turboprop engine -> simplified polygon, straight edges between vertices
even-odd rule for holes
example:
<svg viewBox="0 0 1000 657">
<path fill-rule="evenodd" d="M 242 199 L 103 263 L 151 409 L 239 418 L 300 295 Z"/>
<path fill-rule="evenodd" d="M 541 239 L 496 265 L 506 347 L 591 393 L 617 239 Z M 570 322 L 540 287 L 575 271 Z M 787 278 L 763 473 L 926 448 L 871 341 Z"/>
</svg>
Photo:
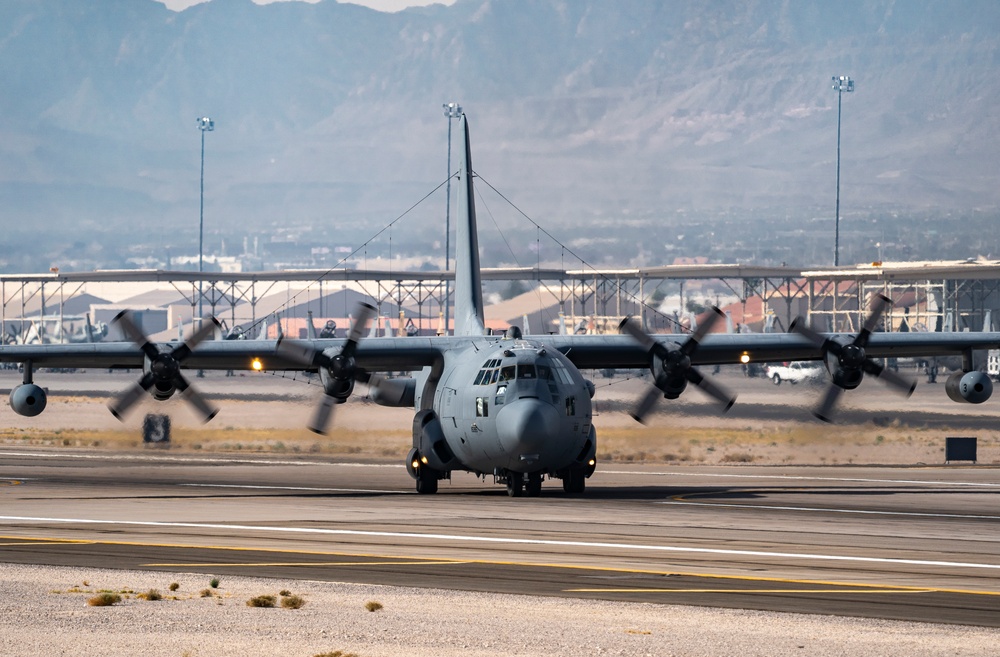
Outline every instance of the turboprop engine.
<svg viewBox="0 0 1000 657">
<path fill-rule="evenodd" d="M 949 377 L 946 383 L 946 392 L 951 400 L 962 403 L 983 403 L 991 397 L 993 385 L 988 375 L 979 371 L 972 371 L 968 372 L 956 372 Z"/>
<path fill-rule="evenodd" d="M 13 410 L 20 415 L 29 417 L 33 417 L 38 415 L 46 408 L 47 396 L 44 389 L 33 383 L 24 383 L 13 388 L 10 393 L 9 400 L 10 405 Z"/>
</svg>

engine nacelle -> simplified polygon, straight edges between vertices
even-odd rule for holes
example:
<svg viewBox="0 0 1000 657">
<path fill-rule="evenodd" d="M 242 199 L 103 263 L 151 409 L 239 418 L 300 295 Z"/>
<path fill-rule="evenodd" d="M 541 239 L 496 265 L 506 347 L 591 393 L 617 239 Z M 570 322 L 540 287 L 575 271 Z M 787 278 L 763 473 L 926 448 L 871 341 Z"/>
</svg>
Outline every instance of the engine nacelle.
<svg viewBox="0 0 1000 657">
<path fill-rule="evenodd" d="M 685 391 L 688 381 L 686 374 L 691 366 L 690 358 L 678 348 L 674 347 L 669 349 L 663 357 L 655 353 L 651 355 L 650 369 L 654 379 L 654 385 L 663 393 L 666 399 L 676 399 Z"/>
<path fill-rule="evenodd" d="M 39 415 L 46 408 L 47 396 L 44 389 L 32 383 L 27 383 L 14 387 L 10 394 L 9 401 L 11 408 L 18 414 L 23 416 L 32 417 Z"/>
<path fill-rule="evenodd" d="M 435 412 L 425 408 L 416 414 L 413 421 L 413 446 L 417 451 L 420 460 L 423 464 L 440 471 L 451 471 L 458 463 L 456 458 L 448 444 L 440 420 Z"/>
<path fill-rule="evenodd" d="M 378 405 L 390 407 L 414 407 L 416 380 L 412 378 L 398 378 L 392 379 L 377 375 L 373 375 L 369 381 L 369 398 Z"/>
<path fill-rule="evenodd" d="M 152 396 L 158 401 L 165 401 L 171 398 L 176 391 L 176 386 L 173 381 L 156 381 L 149 391 Z"/>
<path fill-rule="evenodd" d="M 982 403 L 990 399 L 993 389 L 993 384 L 989 376 L 982 372 L 976 371 L 969 372 L 956 372 L 948 378 L 945 388 L 950 399 L 962 403 Z"/>
<path fill-rule="evenodd" d="M 353 376 L 353 368 L 346 377 L 339 377 L 325 368 L 319 368 L 320 379 L 326 394 L 331 396 L 342 402 L 347 400 L 353 392 L 355 383 Z"/>
</svg>

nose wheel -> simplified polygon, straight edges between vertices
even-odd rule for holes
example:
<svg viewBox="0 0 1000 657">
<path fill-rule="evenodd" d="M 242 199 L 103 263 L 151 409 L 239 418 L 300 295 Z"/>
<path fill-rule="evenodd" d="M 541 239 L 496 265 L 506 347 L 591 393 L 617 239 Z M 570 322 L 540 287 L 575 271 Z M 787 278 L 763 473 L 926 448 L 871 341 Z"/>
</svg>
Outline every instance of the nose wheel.
<svg viewBox="0 0 1000 657">
<path fill-rule="evenodd" d="M 507 476 L 506 486 L 508 496 L 513 497 L 521 497 L 524 490 L 524 476 L 522 473 L 514 472 L 510 472 Z"/>
<path fill-rule="evenodd" d="M 532 497 L 536 497 L 540 496 L 542 487 L 543 476 L 541 472 L 536 472 L 525 474 L 517 472 L 509 472 L 506 476 L 506 484 L 507 492 L 510 497 L 519 497 L 523 496 Z"/>
<path fill-rule="evenodd" d="M 586 473 L 580 468 L 570 468 L 563 477 L 563 484 L 564 492 L 568 494 L 575 495 L 583 494 L 586 486 Z"/>
</svg>

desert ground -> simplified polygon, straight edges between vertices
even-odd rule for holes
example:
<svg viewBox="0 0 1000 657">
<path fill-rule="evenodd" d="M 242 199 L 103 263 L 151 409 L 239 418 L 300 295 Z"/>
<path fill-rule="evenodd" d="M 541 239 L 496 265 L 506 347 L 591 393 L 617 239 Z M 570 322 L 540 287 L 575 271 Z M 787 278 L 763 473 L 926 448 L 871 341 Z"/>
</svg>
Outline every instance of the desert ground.
<svg viewBox="0 0 1000 657">
<path fill-rule="evenodd" d="M 844 394 L 835 424 L 817 422 L 808 411 L 822 395 L 824 384 L 776 385 L 765 379 L 747 379 L 735 368 L 721 371 L 716 378 L 739 395 L 735 407 L 726 415 L 697 390 L 689 390 L 678 400 L 662 401 L 646 425 L 638 424 L 627 412 L 649 384 L 642 378 L 604 378 L 595 374 L 594 424 L 597 428 L 600 462 L 648 462 L 682 464 L 831 465 L 908 465 L 944 463 L 946 436 L 972 436 L 978 439 L 979 464 L 1000 463 L 1000 416 L 995 399 L 979 405 L 953 403 L 944 393 L 943 377 L 930 384 L 920 379 L 916 392 L 908 400 L 888 390 L 877 381 L 865 380 L 859 389 Z M 382 460 L 403 460 L 409 448 L 412 409 L 378 407 L 366 399 L 362 384 L 347 403 L 337 407 L 330 436 L 318 436 L 304 429 L 322 391 L 315 378 L 297 375 L 209 372 L 202 378 L 191 379 L 221 410 L 211 423 L 202 426 L 183 400 L 145 400 L 122 424 L 107 411 L 107 403 L 136 380 L 138 373 L 93 371 L 70 373 L 37 373 L 35 381 L 49 390 L 48 408 L 39 416 L 25 419 L 7 410 L 0 427 L 0 444 L 79 447 L 102 449 L 141 449 L 143 417 L 148 413 L 169 414 L 172 424 L 171 449 L 222 452 L 308 453 Z M 10 370 L 0 373 L 0 390 L 19 384 L 20 375 Z"/>
</svg>

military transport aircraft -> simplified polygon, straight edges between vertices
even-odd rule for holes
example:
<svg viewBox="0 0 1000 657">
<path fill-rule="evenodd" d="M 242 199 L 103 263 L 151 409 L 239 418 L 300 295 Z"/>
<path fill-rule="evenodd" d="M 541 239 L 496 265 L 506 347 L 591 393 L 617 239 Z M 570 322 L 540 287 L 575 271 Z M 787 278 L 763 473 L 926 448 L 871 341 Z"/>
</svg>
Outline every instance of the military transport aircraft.
<svg viewBox="0 0 1000 657">
<path fill-rule="evenodd" d="M 142 368 L 142 378 L 110 404 L 110 411 L 120 418 L 148 393 L 160 401 L 180 393 L 208 421 L 218 412 L 208 399 L 197 392 L 182 373 L 184 369 L 258 369 L 318 372 L 324 389 L 323 399 L 308 428 L 326 433 L 336 406 L 350 398 L 357 380 L 368 383 L 372 399 L 383 405 L 414 408 L 412 446 L 405 464 L 420 493 L 436 493 L 439 482 L 462 470 L 505 484 L 510 496 L 539 496 L 544 478 L 561 480 L 566 493 L 579 494 L 596 468 L 597 440 L 590 401 L 596 389 L 580 370 L 615 368 L 650 368 L 654 383 L 632 411 L 641 422 L 660 398 L 677 399 L 691 383 L 719 402 L 720 410 L 727 410 L 736 398 L 694 366 L 770 361 L 825 360 L 830 383 L 814 414 L 829 421 L 840 394 L 858 387 L 867 373 L 907 395 L 915 384 L 874 360 L 892 357 L 961 355 L 965 367 L 948 381 L 947 392 L 956 401 L 979 403 L 990 397 L 993 385 L 985 374 L 972 370 L 972 350 L 1000 348 L 1000 333 L 884 333 L 876 331 L 888 299 L 876 296 L 862 329 L 856 334 L 818 334 L 798 319 L 787 334 L 710 334 L 713 324 L 724 317 L 718 309 L 690 335 L 648 335 L 631 319 L 622 320 L 620 335 L 561 335 L 525 336 L 514 326 L 502 335 L 485 335 L 469 125 L 461 116 L 464 147 L 459 170 L 459 219 L 457 223 L 454 336 L 364 338 L 375 309 L 362 305 L 346 338 L 295 340 L 209 340 L 218 324 L 206 321 L 184 344 L 174 346 L 151 344 L 126 312 L 118 317 L 119 325 L 132 342 L 61 345 L 16 345 L 0 347 L 0 362 L 23 363 L 24 381 L 10 393 L 10 406 L 20 415 L 33 416 L 45 410 L 45 390 L 33 382 L 33 371 L 41 367 Z M 392 378 L 386 372 L 412 372 L 408 377 Z"/>
</svg>

